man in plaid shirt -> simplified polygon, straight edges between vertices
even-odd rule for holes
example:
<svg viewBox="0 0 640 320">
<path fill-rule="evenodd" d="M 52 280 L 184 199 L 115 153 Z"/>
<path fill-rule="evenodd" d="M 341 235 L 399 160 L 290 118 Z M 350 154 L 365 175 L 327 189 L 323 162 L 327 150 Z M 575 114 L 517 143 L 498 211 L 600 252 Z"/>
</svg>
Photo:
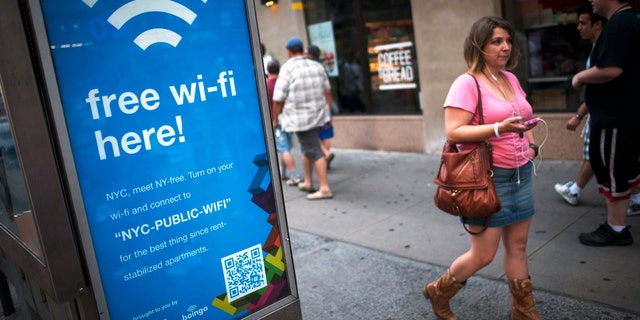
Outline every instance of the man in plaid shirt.
<svg viewBox="0 0 640 320">
<path fill-rule="evenodd" d="M 304 56 L 304 47 L 301 39 L 293 37 L 287 41 L 286 46 L 289 59 L 282 65 L 273 95 L 273 101 L 274 105 L 272 119 L 274 127 L 280 125 L 282 130 L 288 132 L 295 132 L 301 146 L 303 163 L 305 174 L 305 180 L 297 185 L 300 190 L 308 192 L 307 199 L 311 200 L 328 199 L 333 197 L 327 178 L 327 164 L 322 151 L 318 135 L 322 127 L 331 120 L 330 108 L 332 100 L 329 80 L 324 68 L 321 64 Z M 313 187 L 312 173 L 314 168 L 318 179 L 319 187 L 317 191 Z"/>
</svg>

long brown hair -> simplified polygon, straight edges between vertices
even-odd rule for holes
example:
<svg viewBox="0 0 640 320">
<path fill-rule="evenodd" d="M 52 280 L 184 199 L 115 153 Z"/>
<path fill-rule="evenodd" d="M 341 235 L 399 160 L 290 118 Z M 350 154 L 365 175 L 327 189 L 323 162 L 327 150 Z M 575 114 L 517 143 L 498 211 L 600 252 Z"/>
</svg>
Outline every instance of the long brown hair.
<svg viewBox="0 0 640 320">
<path fill-rule="evenodd" d="M 507 70 L 511 70 L 517 66 L 520 53 L 519 49 L 515 40 L 513 29 L 510 23 L 501 17 L 489 16 L 485 16 L 474 23 L 471 28 L 470 32 L 465 41 L 464 48 L 464 58 L 470 70 L 474 72 L 480 72 L 485 66 L 485 61 L 483 57 L 483 48 L 490 40 L 493 34 L 494 29 L 499 27 L 505 29 L 509 34 L 513 40 L 512 46 L 511 55 L 505 67 Z"/>
</svg>

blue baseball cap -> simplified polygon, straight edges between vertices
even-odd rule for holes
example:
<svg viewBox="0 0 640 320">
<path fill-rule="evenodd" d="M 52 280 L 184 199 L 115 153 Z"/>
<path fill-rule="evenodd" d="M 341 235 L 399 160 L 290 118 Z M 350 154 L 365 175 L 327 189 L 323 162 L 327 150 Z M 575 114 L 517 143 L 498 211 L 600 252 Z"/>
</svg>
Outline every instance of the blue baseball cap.
<svg viewBox="0 0 640 320">
<path fill-rule="evenodd" d="M 303 48 L 303 44 L 302 40 L 296 37 L 291 37 L 287 42 L 285 48 L 291 50 L 294 48 L 298 48 L 300 50 L 304 49 Z"/>
</svg>

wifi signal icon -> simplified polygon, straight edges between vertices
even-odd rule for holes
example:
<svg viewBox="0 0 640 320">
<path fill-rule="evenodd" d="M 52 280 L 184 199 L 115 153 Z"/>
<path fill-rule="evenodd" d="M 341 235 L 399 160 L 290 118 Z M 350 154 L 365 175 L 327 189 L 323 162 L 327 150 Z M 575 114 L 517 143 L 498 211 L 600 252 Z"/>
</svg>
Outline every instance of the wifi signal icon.
<svg viewBox="0 0 640 320">
<path fill-rule="evenodd" d="M 197 308 L 197 306 L 196 305 L 192 305 L 188 307 L 187 310 L 188 312 L 192 312 L 196 310 Z"/>
<path fill-rule="evenodd" d="M 155 12 L 170 14 L 179 18 L 191 25 L 197 16 L 193 11 L 181 4 L 170 0 L 134 0 L 125 4 L 112 13 L 107 21 L 117 29 L 119 30 L 130 20 L 138 16 L 146 13 Z M 182 37 L 174 31 L 163 28 L 152 28 L 141 33 L 134 39 L 134 43 L 144 50 L 150 46 L 157 43 L 167 43 L 176 48 Z M 92 8 L 99 0 L 80 0 L 88 6 Z M 209 0 L 201 0 L 204 4 Z"/>
</svg>

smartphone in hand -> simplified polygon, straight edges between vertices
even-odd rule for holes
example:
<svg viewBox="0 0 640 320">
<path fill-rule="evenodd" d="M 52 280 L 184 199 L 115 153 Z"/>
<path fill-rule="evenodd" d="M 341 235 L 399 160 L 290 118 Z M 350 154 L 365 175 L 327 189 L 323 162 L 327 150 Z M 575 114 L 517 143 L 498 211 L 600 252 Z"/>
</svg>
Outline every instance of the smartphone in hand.
<svg viewBox="0 0 640 320">
<path fill-rule="evenodd" d="M 524 122 L 523 123 L 524 125 L 529 126 L 534 124 L 540 121 L 541 119 L 542 121 L 541 117 L 537 117 L 532 119 L 531 119 Z"/>
</svg>

